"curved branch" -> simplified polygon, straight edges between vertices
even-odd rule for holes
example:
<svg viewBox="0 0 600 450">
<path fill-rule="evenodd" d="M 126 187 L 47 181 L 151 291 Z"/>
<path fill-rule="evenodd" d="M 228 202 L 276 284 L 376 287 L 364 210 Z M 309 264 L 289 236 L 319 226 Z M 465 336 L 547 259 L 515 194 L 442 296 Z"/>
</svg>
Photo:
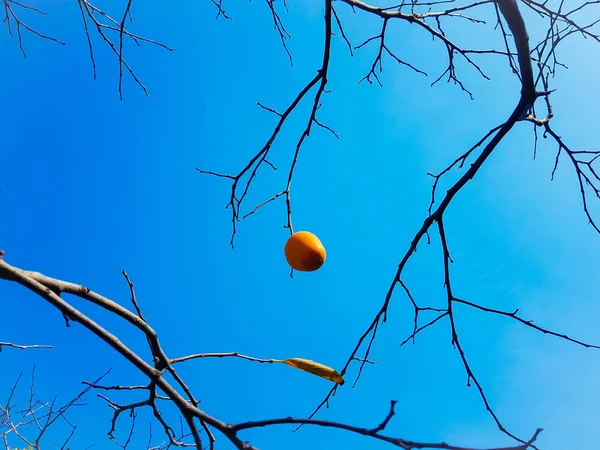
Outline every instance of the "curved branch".
<svg viewBox="0 0 600 450">
<path fill-rule="evenodd" d="M 445 443 L 429 443 L 413 441 L 381 434 L 388 424 L 394 414 L 395 401 L 391 402 L 390 410 L 382 422 L 374 428 L 365 428 L 334 422 L 318 420 L 289 418 L 280 418 L 246 422 L 235 424 L 228 424 L 206 413 L 180 395 L 163 377 L 164 373 L 154 368 L 119 340 L 118 337 L 106 330 L 60 297 L 61 291 L 57 287 L 68 288 L 73 294 L 104 307 L 112 313 L 121 317 L 136 318 L 144 324 L 137 328 L 142 330 L 150 343 L 153 339 L 151 328 L 138 316 L 126 310 L 115 303 L 81 286 L 51 278 L 35 272 L 28 272 L 12 266 L 0 258 L 0 279 L 16 282 L 46 300 L 71 320 L 79 323 L 113 348 L 150 380 L 149 386 L 101 386 L 97 384 L 99 379 L 92 383 L 84 382 L 87 386 L 85 392 L 91 388 L 109 390 L 149 391 L 149 397 L 145 400 L 124 405 L 105 399 L 114 410 L 111 433 L 121 412 L 128 411 L 135 415 L 135 408 L 150 406 L 166 432 L 171 437 L 170 427 L 161 418 L 155 403 L 156 399 L 172 401 L 178 409 L 185 420 L 193 437 L 196 448 L 201 449 L 200 436 L 193 419 L 199 419 L 210 439 L 210 448 L 214 447 L 214 439 L 208 427 L 212 427 L 222 434 L 239 450 L 259 450 L 240 438 L 238 434 L 248 429 L 285 424 L 296 425 L 300 424 L 339 429 L 380 440 L 406 450 L 418 449 L 475 450 Z M 524 450 L 531 446 L 541 430 L 537 430 L 528 444 L 496 450 Z M 236 356 L 261 362 L 271 362 L 234 353 L 232 354 L 202 354 L 206 356 Z M 182 362 L 186 359 L 192 359 L 202 355 L 192 355 L 188 357 L 168 359 L 169 363 Z M 156 395 L 156 387 L 166 393 L 166 397 Z M 124 449 L 129 444 L 129 440 L 122 444 L 117 443 Z M 172 445 L 181 444 L 170 439 Z M 165 354 L 160 348 L 158 354 Z M 157 340 L 155 345 L 160 346 Z M 136 324 L 132 319 L 131 324 Z"/>
</svg>

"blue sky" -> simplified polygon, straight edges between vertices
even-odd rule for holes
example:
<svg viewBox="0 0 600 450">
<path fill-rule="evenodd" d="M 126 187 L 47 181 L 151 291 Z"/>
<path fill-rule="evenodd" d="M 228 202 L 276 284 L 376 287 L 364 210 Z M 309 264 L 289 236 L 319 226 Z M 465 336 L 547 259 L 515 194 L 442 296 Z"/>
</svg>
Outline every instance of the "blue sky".
<svg viewBox="0 0 600 450">
<path fill-rule="evenodd" d="M 283 15 L 295 66 L 290 67 L 265 4 L 257 2 L 227 5 L 234 21 L 215 20 L 212 2 L 185 2 L 168 8 L 158 1 L 134 6 L 135 31 L 174 47 L 174 53 L 150 46 L 128 46 L 126 56 L 150 92 L 149 99 L 125 76 L 123 101 L 118 100 L 118 63 L 101 41 L 94 42 L 99 75 L 94 82 L 78 8 L 73 1 L 45 2 L 46 18 L 23 14 L 36 28 L 69 43 L 65 47 L 24 34 L 26 60 L 6 33 L 0 34 L 3 61 L 0 112 L 4 128 L 0 159 L 1 244 L 9 264 L 82 284 L 128 307 L 129 291 L 120 271 L 125 269 L 134 280 L 141 307 L 171 357 L 201 352 L 237 352 L 261 358 L 305 357 L 340 368 L 380 305 L 400 259 L 427 211 L 431 180 L 425 173 L 438 171 L 511 113 L 520 88 L 503 59 L 487 56 L 478 59 L 492 80 L 482 80 L 472 69 L 459 62 L 459 74 L 476 96 L 474 101 L 452 84 L 429 85 L 445 67 L 445 50 L 412 26 L 392 23 L 388 43 L 400 56 L 430 73 L 427 78 L 385 59 L 381 87 L 356 82 L 368 71 L 376 49 L 373 43 L 351 59 L 343 42 L 335 38 L 329 88 L 318 117 L 341 136 L 339 140 L 316 127 L 302 150 L 293 185 L 294 228 L 316 232 L 327 249 L 327 262 L 319 272 L 291 277 L 282 252 L 288 234 L 284 201 L 274 202 L 239 224 L 235 250 L 230 249 L 229 181 L 200 175 L 194 167 L 235 174 L 267 140 L 276 118 L 256 106 L 256 101 L 282 111 L 320 65 L 322 42 L 322 1 L 289 2 L 290 13 Z M 456 296 L 506 310 L 520 308 L 524 318 L 592 343 L 598 343 L 600 237 L 587 225 L 571 168 L 562 163 L 553 182 L 549 181 L 556 149 L 550 140 L 541 140 L 535 161 L 531 125 L 518 124 L 448 211 L 446 221 Z M 543 427 L 539 442 L 543 449 L 597 449 L 600 444 L 595 376 L 600 370 L 600 355 L 479 312 L 458 307 L 455 317 L 466 353 L 496 412 L 511 431 L 524 437 Z M 452 349 L 447 321 L 419 336 L 415 346 L 398 347 L 412 329 L 412 309 L 399 290 L 394 296 L 388 322 L 379 332 L 370 365 L 354 390 L 348 382 L 319 417 L 369 427 L 381 422 L 392 399 L 398 400 L 397 412 L 387 432 L 405 438 L 484 447 L 512 443 L 498 432 L 474 388 L 468 388 L 458 354 Z M 38 397 L 67 400 L 81 390 L 80 381 L 94 379 L 112 366 L 107 384 L 140 384 L 145 380 L 107 346 L 76 325 L 66 329 L 59 313 L 21 287 L 4 282 L 0 286 L 3 316 L 0 340 L 26 344 L 52 344 L 54 350 L 2 351 L 1 401 L 21 370 L 27 375 L 36 364 Z M 206 411 L 228 422 L 309 414 L 331 387 L 328 382 L 288 367 L 225 359 L 189 362 L 179 368 Z M 597 114 L 599 48 L 576 38 L 561 49 L 568 69 L 554 79 L 555 130 L 574 147 L 593 148 L 600 142 L 600 131 L 589 119 Z M 317 440 L 330 448 L 385 448 L 380 444 L 336 431 L 304 428 L 295 434 L 285 426 L 243 435 L 262 450 L 304 448 Z M 284 188 L 291 153 L 306 120 L 307 103 L 298 110 L 274 146 L 272 161 L 279 171 L 262 170 L 248 198 L 245 212 Z M 443 304 L 442 265 L 436 237 L 430 246 L 422 245 L 405 272 L 405 279 L 420 303 Z M 112 411 L 92 393 L 85 408 L 71 416 L 78 426 L 72 448 L 115 448 L 106 437 Z M 144 339 L 113 318 L 76 299 L 72 301 L 132 347 L 144 351 Z M 337 5 L 354 45 L 379 32 L 380 23 Z M 456 41 L 474 48 L 472 28 L 447 24 Z M 147 413 L 139 413 L 138 446 L 147 440 Z M 480 46 L 499 39 L 482 27 Z M 532 23 L 529 34 L 535 41 L 542 29 Z M 48 445 L 64 431 L 57 428 Z"/>
</svg>

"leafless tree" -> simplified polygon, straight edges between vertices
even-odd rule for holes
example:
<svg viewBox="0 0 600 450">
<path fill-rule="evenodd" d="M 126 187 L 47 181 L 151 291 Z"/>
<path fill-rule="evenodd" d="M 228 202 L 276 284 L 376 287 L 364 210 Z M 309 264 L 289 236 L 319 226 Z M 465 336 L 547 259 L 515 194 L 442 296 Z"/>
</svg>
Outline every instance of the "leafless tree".
<svg viewBox="0 0 600 450">
<path fill-rule="evenodd" d="M 61 431 L 64 436 L 60 445 L 60 450 L 69 449 L 69 443 L 75 432 L 77 427 L 68 419 L 67 414 L 70 409 L 86 405 L 80 402 L 81 398 L 91 389 L 89 385 L 71 400 L 59 407 L 57 396 L 50 401 L 43 401 L 36 398 L 35 385 L 35 367 L 31 374 L 31 381 L 25 401 L 19 401 L 18 391 L 23 373 L 20 373 L 8 394 L 6 403 L 0 405 L 0 438 L 2 446 L 7 450 L 15 448 L 10 446 L 9 442 L 18 443 L 18 447 L 40 450 L 43 442 L 48 441 L 48 429 L 63 425 Z M 21 349 L 32 348 L 32 346 L 13 346 Z M 102 376 L 95 381 L 100 382 Z"/>
<path fill-rule="evenodd" d="M 358 366 L 357 382 L 367 365 L 379 329 L 388 319 L 388 312 L 393 293 L 400 288 L 414 309 L 413 331 L 402 344 L 413 342 L 419 333 L 444 321 L 450 324 L 450 338 L 468 378 L 477 388 L 483 404 L 501 431 L 517 441 L 512 449 L 536 448 L 534 443 L 541 430 L 536 430 L 526 437 L 516 435 L 506 428 L 488 400 L 484 389 L 466 356 L 455 321 L 455 307 L 465 307 L 507 318 L 539 332 L 589 348 L 599 347 L 538 325 L 515 312 L 490 308 L 474 300 L 465 299 L 453 289 L 450 251 L 445 226 L 446 213 L 459 193 L 475 178 L 499 145 L 518 123 L 532 125 L 536 142 L 539 133 L 555 142 L 557 150 L 553 175 L 562 160 L 576 175 L 584 217 L 599 234 L 599 224 L 590 203 L 600 200 L 600 178 L 597 165 L 600 150 L 581 150 L 573 148 L 552 125 L 552 82 L 561 69 L 560 50 L 565 40 L 588 39 L 600 44 L 598 1 L 582 1 L 568 6 L 566 1 L 504 0 L 460 1 L 449 0 L 404 2 L 383 7 L 356 0 L 324 0 L 322 61 L 316 72 L 288 104 L 278 107 L 258 105 L 277 117 L 276 124 L 265 143 L 236 175 L 197 168 L 198 172 L 229 180 L 231 187 L 228 205 L 231 213 L 232 247 L 240 220 L 259 211 L 262 207 L 281 198 L 287 206 L 286 227 L 293 233 L 291 187 L 298 158 L 314 127 L 319 127 L 338 137 L 332 127 L 321 122 L 317 116 L 328 89 L 328 78 L 332 57 L 332 39 L 342 39 L 347 45 L 350 56 L 368 46 L 377 46 L 376 56 L 360 82 L 379 83 L 384 61 L 394 61 L 405 69 L 428 75 L 414 64 L 398 56 L 388 34 L 391 27 L 407 24 L 418 28 L 425 38 L 444 48 L 447 57 L 431 85 L 447 80 L 472 97 L 472 93 L 459 75 L 459 67 L 474 71 L 484 78 L 488 78 L 478 59 L 484 57 L 504 58 L 508 70 L 520 81 L 520 92 L 505 93 L 514 96 L 514 106 L 503 122 L 480 135 L 472 147 L 457 156 L 441 171 L 432 174 L 431 202 L 427 213 L 403 255 L 384 299 L 359 337 L 339 374 L 343 378 L 352 364 Z M 143 400 L 121 405 L 103 396 L 114 412 L 109 436 L 113 433 L 119 416 L 126 411 L 135 420 L 135 410 L 146 407 L 151 409 L 166 437 L 165 448 L 184 445 L 202 449 L 204 439 L 213 450 L 218 432 L 239 449 L 253 449 L 255 445 L 243 441 L 244 430 L 286 424 L 332 427 L 380 440 L 404 449 L 430 448 L 463 449 L 452 444 L 416 442 L 385 435 L 385 429 L 394 414 L 395 401 L 379 425 L 367 428 L 320 420 L 314 416 L 331 401 L 341 383 L 336 383 L 309 418 L 281 418 L 229 424 L 199 408 L 199 402 L 175 368 L 186 360 L 204 357 L 237 357 L 265 363 L 274 362 L 236 354 L 202 354 L 173 358 L 165 353 L 153 328 L 146 322 L 135 296 L 132 282 L 124 272 L 131 291 L 133 311 L 80 285 L 17 268 L 2 260 L 0 264 L 0 278 L 17 283 L 37 294 L 63 313 L 67 323 L 77 322 L 113 348 L 148 378 L 148 384 L 137 386 L 110 386 L 88 383 L 89 387 L 106 391 L 129 390 L 143 393 Z M 164 44 L 139 36 L 129 30 L 132 0 L 127 0 L 122 14 L 116 19 L 85 0 L 78 0 L 93 65 L 92 30 L 111 48 L 117 59 L 119 74 L 119 95 L 123 92 L 123 73 L 128 73 L 145 93 L 146 89 L 125 59 L 123 42 L 128 38 L 137 44 L 150 43 L 167 48 Z M 312 105 L 291 156 L 285 186 L 271 197 L 243 213 L 246 198 L 260 170 L 274 168 L 269 157 L 282 128 L 299 105 L 306 102 Z M 403 278 L 405 268 L 420 245 L 429 244 L 433 233 L 438 235 L 445 293 L 444 306 L 424 305 L 415 298 Z M 147 361 L 121 342 L 117 336 L 71 305 L 62 294 L 80 297 L 116 315 L 143 333 L 151 350 L 152 362 Z M 502 44 L 499 48 L 468 48 L 456 42 L 446 30 L 448 21 L 461 21 L 466 26 L 491 28 L 500 35 Z M 354 47 L 344 29 L 345 21 L 368 17 L 380 19 L 381 32 Z M 292 55 L 287 45 L 289 34 L 284 24 L 287 3 L 265 0 L 266 5 L 284 50 L 292 63 Z M 28 27 L 15 12 L 19 9 L 38 10 L 10 0 L 5 0 L 6 22 L 15 28 L 22 49 L 22 29 L 46 39 L 53 39 Z M 178 434 L 160 414 L 160 401 L 172 402 L 180 412 L 188 430 Z M 528 20 L 541 22 L 546 30 L 542 37 L 530 43 Z M 213 0 L 217 18 L 228 19 L 227 5 L 219 0 Z M 438 191 L 440 182 L 458 171 L 460 175 L 443 194 Z M 434 318 L 423 323 L 420 315 L 425 312 L 434 313 Z"/>
</svg>

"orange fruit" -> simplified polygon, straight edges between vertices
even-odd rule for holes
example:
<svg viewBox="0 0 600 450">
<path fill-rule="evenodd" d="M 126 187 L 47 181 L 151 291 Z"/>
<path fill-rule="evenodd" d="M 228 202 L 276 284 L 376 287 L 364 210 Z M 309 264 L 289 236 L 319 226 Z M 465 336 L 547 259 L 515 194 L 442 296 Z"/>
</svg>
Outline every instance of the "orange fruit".
<svg viewBox="0 0 600 450">
<path fill-rule="evenodd" d="M 293 234 L 286 243 L 284 250 L 285 256 L 288 263 L 294 270 L 305 272 L 310 272 L 318 270 L 324 264 L 326 257 L 326 252 L 321 242 L 316 235 L 306 231 L 300 231 Z"/>
</svg>

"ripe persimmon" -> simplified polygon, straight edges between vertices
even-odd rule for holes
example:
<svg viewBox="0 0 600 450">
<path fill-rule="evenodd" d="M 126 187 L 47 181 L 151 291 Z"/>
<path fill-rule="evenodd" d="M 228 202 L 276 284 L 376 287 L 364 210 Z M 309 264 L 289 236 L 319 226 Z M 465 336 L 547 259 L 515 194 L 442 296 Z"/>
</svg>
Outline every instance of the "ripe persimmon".
<svg viewBox="0 0 600 450">
<path fill-rule="evenodd" d="M 294 270 L 306 272 L 316 271 L 324 264 L 326 257 L 326 252 L 324 247 L 316 235 L 306 231 L 300 231 L 293 234 L 286 243 L 284 250 L 285 256 L 288 263 Z"/>
</svg>

